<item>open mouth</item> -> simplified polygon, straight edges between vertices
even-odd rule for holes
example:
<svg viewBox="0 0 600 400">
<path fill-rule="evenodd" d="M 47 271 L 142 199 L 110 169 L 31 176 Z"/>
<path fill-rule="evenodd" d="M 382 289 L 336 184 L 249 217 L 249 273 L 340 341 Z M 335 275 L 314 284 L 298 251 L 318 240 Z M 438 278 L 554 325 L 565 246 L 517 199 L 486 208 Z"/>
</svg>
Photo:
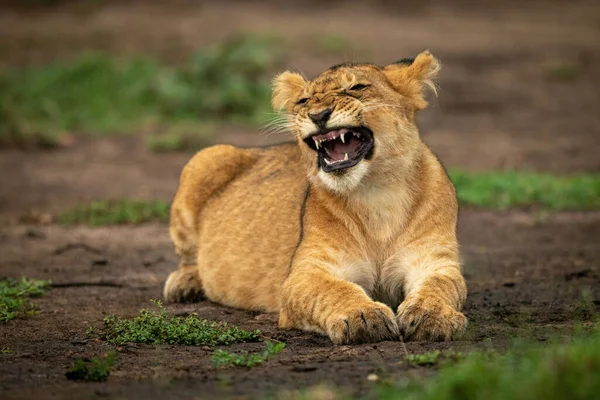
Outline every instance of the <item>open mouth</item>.
<svg viewBox="0 0 600 400">
<path fill-rule="evenodd" d="M 364 127 L 350 127 L 348 128 L 340 128 L 333 130 L 319 132 L 304 139 L 308 146 L 317 152 L 320 166 L 324 172 L 328 173 L 334 171 L 351 167 L 359 163 L 372 150 L 374 141 L 372 131 Z"/>
</svg>

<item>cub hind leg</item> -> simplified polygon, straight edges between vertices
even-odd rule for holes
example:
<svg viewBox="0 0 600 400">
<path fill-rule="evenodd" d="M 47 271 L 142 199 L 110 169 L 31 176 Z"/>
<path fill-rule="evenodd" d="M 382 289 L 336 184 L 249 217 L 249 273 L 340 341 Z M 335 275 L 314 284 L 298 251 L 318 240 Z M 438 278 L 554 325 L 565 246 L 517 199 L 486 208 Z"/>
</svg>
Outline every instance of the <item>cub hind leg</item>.
<svg viewBox="0 0 600 400">
<path fill-rule="evenodd" d="M 223 188 L 254 161 L 255 157 L 247 152 L 232 146 L 222 145 L 208 148 L 197 153 L 184 168 L 181 175 L 178 189 L 171 207 L 170 216 L 170 235 L 180 260 L 178 271 L 172 272 L 166 281 L 163 294 L 166 301 L 171 302 L 191 302 L 201 300 L 205 298 L 198 262 L 198 236 L 199 216 L 207 200 L 217 191 Z"/>
<path fill-rule="evenodd" d="M 171 211 L 170 235 L 175 246 L 176 252 L 180 258 L 179 268 L 170 274 L 164 286 L 164 297 L 167 302 L 192 302 L 204 300 L 205 298 L 197 262 L 197 255 L 196 234 L 194 230 L 193 218 L 185 218 L 183 214 L 185 211 L 180 208 L 182 205 L 175 201 L 172 206 Z"/>
</svg>

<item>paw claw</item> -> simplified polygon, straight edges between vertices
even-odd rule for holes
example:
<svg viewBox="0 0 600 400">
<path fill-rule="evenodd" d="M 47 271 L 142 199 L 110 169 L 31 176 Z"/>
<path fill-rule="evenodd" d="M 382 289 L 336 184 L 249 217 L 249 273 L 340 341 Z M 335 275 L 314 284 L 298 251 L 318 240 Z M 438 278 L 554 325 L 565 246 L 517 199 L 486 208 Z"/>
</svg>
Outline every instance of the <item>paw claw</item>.
<svg viewBox="0 0 600 400">
<path fill-rule="evenodd" d="M 413 340 L 418 341 L 447 341 L 455 339 L 464 333 L 467 323 L 467 319 L 463 314 L 441 300 L 429 298 L 407 298 L 399 307 L 397 319 L 400 331 L 405 341 Z"/>
<path fill-rule="evenodd" d="M 398 328 L 392 310 L 388 307 L 380 303 L 374 302 L 358 308 L 347 313 L 343 317 L 338 316 L 333 318 L 327 332 L 334 343 L 339 344 L 361 343 L 376 342 L 389 339 L 398 339 L 399 335 Z"/>
</svg>

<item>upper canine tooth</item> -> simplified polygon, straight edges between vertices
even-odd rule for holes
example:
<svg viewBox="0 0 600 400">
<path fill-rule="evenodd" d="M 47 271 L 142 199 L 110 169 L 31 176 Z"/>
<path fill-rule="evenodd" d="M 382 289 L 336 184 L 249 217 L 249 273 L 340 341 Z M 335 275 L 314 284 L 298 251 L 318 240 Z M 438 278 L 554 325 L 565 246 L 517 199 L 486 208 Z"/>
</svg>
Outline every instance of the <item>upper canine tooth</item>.
<svg viewBox="0 0 600 400">
<path fill-rule="evenodd" d="M 348 158 L 348 153 L 345 153 L 344 161 L 348 160 L 349 156 Z"/>
<path fill-rule="evenodd" d="M 340 136 L 342 143 L 345 143 L 345 133 L 341 133 Z"/>
<path fill-rule="evenodd" d="M 320 142 L 315 138 L 313 138 L 317 151 L 319 148 Z"/>
</svg>

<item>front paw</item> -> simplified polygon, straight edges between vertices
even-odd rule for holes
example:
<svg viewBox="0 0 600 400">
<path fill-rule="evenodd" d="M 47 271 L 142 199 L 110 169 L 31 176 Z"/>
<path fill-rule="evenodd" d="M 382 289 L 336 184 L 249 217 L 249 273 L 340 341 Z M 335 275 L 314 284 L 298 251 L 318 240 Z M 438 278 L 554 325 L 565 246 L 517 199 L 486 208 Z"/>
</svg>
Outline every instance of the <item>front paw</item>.
<svg viewBox="0 0 600 400">
<path fill-rule="evenodd" d="M 357 306 L 349 311 L 337 314 L 329 318 L 326 327 L 326 331 L 331 340 L 336 344 L 367 343 L 398 339 L 399 335 L 398 328 L 393 311 L 387 306 L 378 302 L 371 302 Z"/>
<path fill-rule="evenodd" d="M 404 340 L 409 341 L 447 341 L 458 338 L 464 333 L 467 323 L 467 319 L 461 312 L 457 311 L 442 299 L 432 297 L 408 296 L 398 309 L 397 319 L 400 332 Z"/>
</svg>

